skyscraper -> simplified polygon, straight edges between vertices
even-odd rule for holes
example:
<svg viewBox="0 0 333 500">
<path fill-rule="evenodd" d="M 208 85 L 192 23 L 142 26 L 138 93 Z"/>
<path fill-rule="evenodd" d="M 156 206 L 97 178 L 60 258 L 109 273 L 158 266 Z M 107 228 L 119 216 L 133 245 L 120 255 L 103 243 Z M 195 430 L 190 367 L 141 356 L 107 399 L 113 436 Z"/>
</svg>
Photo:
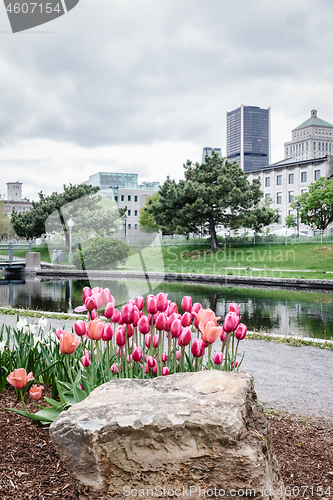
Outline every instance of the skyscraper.
<svg viewBox="0 0 333 500">
<path fill-rule="evenodd" d="M 221 148 L 217 148 L 205 147 L 204 146 L 202 154 L 201 163 L 202 165 L 205 161 L 205 156 L 207 155 L 210 157 L 212 157 L 212 152 L 213 150 L 217 153 L 220 158 L 222 158 L 222 155 Z"/>
<path fill-rule="evenodd" d="M 241 105 L 239 108 L 227 113 L 227 157 L 229 161 L 236 161 L 245 173 L 257 169 L 267 167 L 270 163 L 270 108 L 266 109 L 262 109 L 258 107 Z"/>
</svg>

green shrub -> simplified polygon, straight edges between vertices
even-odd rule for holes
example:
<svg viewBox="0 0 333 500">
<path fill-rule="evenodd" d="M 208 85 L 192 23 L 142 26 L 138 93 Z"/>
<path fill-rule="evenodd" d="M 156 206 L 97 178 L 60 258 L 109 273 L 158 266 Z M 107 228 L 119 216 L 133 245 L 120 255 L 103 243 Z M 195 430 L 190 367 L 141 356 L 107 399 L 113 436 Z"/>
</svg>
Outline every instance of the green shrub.
<svg viewBox="0 0 333 500">
<path fill-rule="evenodd" d="M 129 248 L 121 241 L 110 238 L 96 237 L 98 238 L 93 238 L 86 241 L 81 245 L 81 249 L 75 251 L 73 255 L 73 264 L 79 269 L 115 269 L 119 263 L 124 263 L 129 254 Z"/>
</svg>

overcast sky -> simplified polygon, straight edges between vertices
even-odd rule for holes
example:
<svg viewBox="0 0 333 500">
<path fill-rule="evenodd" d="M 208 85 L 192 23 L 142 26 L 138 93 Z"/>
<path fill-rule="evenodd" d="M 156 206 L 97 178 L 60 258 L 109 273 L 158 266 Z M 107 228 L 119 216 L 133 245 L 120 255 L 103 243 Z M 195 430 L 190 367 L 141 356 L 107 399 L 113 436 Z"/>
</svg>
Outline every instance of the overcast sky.
<svg viewBox="0 0 333 500">
<path fill-rule="evenodd" d="M 0 4 L 0 194 L 6 193 L 6 181 L 23 181 L 23 195 L 35 200 L 40 189 L 47 194 L 62 189 L 63 184 L 82 182 L 97 171 L 138 172 L 140 180 L 156 180 L 163 182 L 168 174 L 178 180 L 183 174 L 182 164 L 187 160 L 200 161 L 203 146 L 221 147 L 224 156 L 226 151 L 226 113 L 242 104 L 271 108 L 272 142 L 272 162 L 283 159 L 283 143 L 291 139 L 291 130 L 309 117 L 311 108 L 317 109 L 320 118 L 333 123 L 333 66 L 332 62 L 333 32 L 333 0 L 280 0 L 274 3 L 263 0 L 81 0 L 74 9 L 62 17 L 40 27 L 12 35 L 4 6 Z"/>
</svg>

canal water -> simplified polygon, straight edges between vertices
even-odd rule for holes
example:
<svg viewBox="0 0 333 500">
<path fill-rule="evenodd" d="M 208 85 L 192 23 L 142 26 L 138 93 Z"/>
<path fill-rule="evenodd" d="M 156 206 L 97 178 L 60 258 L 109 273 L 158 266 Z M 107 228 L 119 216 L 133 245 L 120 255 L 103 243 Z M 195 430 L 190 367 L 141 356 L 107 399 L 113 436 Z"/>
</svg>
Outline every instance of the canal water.
<svg viewBox="0 0 333 500">
<path fill-rule="evenodd" d="M 211 307 L 222 319 L 228 311 L 229 303 L 234 302 L 239 304 L 243 323 L 252 331 L 293 335 L 333 340 L 333 294 L 276 289 L 249 288 L 163 283 L 151 291 L 155 294 L 162 291 L 168 293 L 169 299 L 176 302 L 181 312 L 181 300 L 184 295 L 191 295 L 194 302 L 201 302 L 204 308 Z M 20 282 L 12 282 L 0 281 L 0 305 L 4 307 L 8 306 L 46 311 L 72 313 L 76 306 L 82 305 L 82 287 L 87 286 L 96 286 L 109 287 L 118 307 L 138 295 L 145 295 L 149 292 L 146 282 L 128 280 L 124 281 L 103 280 L 98 282 L 93 282 L 86 280 L 62 280 L 52 281 L 33 278 Z"/>
</svg>

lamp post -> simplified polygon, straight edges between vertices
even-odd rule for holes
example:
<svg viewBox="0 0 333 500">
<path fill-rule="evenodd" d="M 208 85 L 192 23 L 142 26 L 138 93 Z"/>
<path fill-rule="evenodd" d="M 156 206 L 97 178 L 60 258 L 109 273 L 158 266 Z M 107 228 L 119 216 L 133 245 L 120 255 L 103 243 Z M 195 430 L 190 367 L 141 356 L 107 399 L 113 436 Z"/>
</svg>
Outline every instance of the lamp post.
<svg viewBox="0 0 333 500">
<path fill-rule="evenodd" d="M 295 206 L 297 213 L 297 238 L 299 238 L 299 210 L 301 206 L 299 203 L 296 203 Z"/>
<path fill-rule="evenodd" d="M 69 257 L 68 259 L 69 263 L 72 263 L 72 229 L 74 225 L 74 223 L 72 219 L 70 218 L 67 224 L 69 228 L 70 234 L 70 242 L 69 253 Z"/>
<path fill-rule="evenodd" d="M 125 212 L 124 217 L 124 222 L 125 236 L 125 240 L 126 242 L 127 232 L 127 216 Z"/>
</svg>

